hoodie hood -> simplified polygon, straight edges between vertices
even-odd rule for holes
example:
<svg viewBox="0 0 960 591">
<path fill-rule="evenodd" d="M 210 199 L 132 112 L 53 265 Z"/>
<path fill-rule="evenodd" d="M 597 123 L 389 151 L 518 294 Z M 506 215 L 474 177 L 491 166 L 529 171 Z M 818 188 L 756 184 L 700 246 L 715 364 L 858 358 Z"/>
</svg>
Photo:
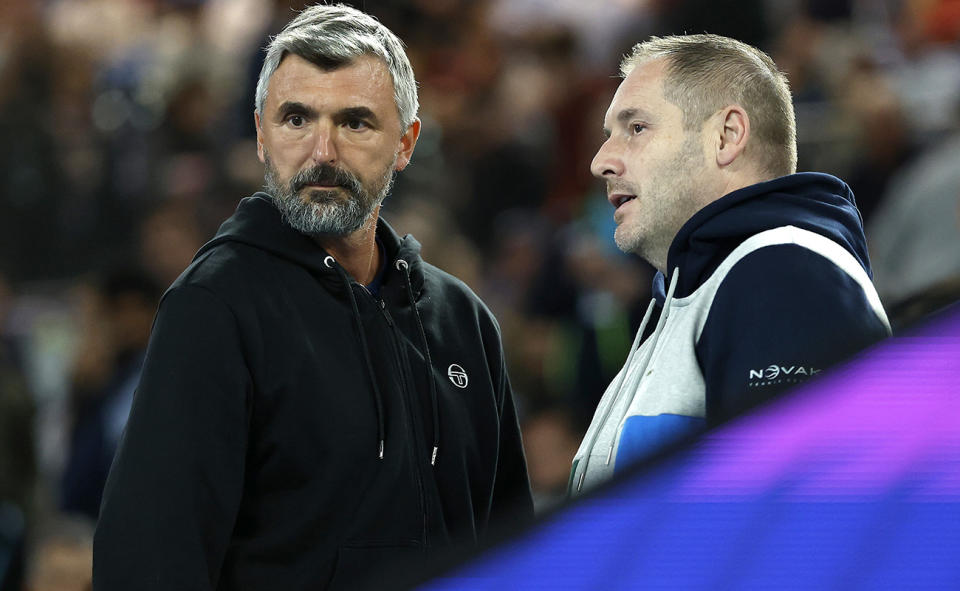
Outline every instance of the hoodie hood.
<svg viewBox="0 0 960 591">
<path fill-rule="evenodd" d="M 312 271 L 322 277 L 340 284 L 339 278 L 323 262 L 329 255 L 317 242 L 307 235 L 295 230 L 283 222 L 281 214 L 268 193 L 259 192 L 241 200 L 234 214 L 221 225 L 215 236 L 198 251 L 195 260 L 214 247 L 225 242 L 236 242 L 252 246 L 293 262 Z M 421 244 L 409 234 L 401 239 L 381 216 L 377 223 L 376 234 L 383 245 L 386 255 L 387 273 L 398 271 L 395 262 L 402 258 L 409 266 L 411 282 L 417 295 L 421 291 L 423 282 L 423 264 L 420 254 Z"/>
<path fill-rule="evenodd" d="M 683 225 L 670 246 L 667 267 L 670 273 L 679 268 L 681 272 L 675 295 L 680 298 L 688 296 L 702 284 L 733 249 L 749 237 L 763 231 L 788 225 L 814 232 L 832 240 L 851 253 L 872 278 L 861 216 L 857 209 L 852 191 L 843 181 L 831 175 L 819 173 L 797 173 L 746 187 L 728 194 L 702 208 Z M 661 304 L 665 296 L 665 278 L 659 271 L 653 281 L 653 293 Z"/>
</svg>

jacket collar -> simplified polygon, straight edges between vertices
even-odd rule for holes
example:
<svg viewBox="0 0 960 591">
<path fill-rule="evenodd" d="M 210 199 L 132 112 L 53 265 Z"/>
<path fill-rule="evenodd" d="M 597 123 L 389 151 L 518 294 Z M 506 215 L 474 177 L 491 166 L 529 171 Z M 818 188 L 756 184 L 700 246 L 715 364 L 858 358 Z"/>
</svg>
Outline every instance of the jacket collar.
<svg viewBox="0 0 960 591">
<path fill-rule="evenodd" d="M 330 255 L 309 236 L 293 229 L 284 222 L 270 195 L 260 192 L 241 200 L 234 214 L 223 223 L 214 237 L 199 250 L 194 260 L 219 244 L 233 242 L 249 245 L 294 263 L 309 270 L 329 285 L 337 285 L 341 283 L 337 275 L 327 264 L 327 259 Z M 397 263 L 400 259 L 406 261 L 415 295 L 419 296 L 423 286 L 423 263 L 420 253 L 421 246 L 415 238 L 409 234 L 401 238 L 381 216 L 377 222 L 377 235 L 383 245 L 386 254 L 384 284 L 403 283 L 402 270 Z"/>
<path fill-rule="evenodd" d="M 707 205 L 696 213 L 681 227 L 668 249 L 667 271 L 672 274 L 677 267 L 681 271 L 675 297 L 686 297 L 702 284 L 729 253 L 744 240 L 762 231 L 790 224 L 813 232 L 833 240 L 854 255 L 869 275 L 870 266 L 861 218 L 852 193 L 848 186 L 836 177 L 819 173 L 797 173 L 746 187 L 730 193 Z M 653 285 L 654 294 L 661 301 L 664 292 L 665 278 L 658 272 Z"/>
</svg>

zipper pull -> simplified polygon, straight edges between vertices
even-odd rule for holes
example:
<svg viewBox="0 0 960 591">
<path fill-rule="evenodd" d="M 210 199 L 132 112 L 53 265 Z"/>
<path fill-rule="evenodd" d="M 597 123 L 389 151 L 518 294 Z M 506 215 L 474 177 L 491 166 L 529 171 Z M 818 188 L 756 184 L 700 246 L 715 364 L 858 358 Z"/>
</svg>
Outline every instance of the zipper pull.
<svg viewBox="0 0 960 591">
<path fill-rule="evenodd" d="M 386 307 L 385 301 L 381 297 L 378 301 L 381 311 L 388 324 L 392 327 L 394 324 L 392 317 Z"/>
</svg>

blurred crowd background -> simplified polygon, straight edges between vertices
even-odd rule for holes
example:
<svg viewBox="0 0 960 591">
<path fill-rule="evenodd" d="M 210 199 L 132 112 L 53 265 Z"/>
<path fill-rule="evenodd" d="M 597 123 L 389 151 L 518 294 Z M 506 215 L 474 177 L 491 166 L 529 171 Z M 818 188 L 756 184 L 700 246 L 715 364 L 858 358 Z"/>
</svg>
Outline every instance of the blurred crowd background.
<svg viewBox="0 0 960 591">
<path fill-rule="evenodd" d="M 412 165 L 400 176 L 382 214 L 402 233 L 411 232 L 422 242 L 425 258 L 465 280 L 492 307 L 501 324 L 512 382 L 520 405 L 531 478 L 541 510 L 562 499 L 573 454 L 601 393 L 620 366 L 649 295 L 650 267 L 616 251 L 611 210 L 588 165 L 602 138 L 602 117 L 616 86 L 619 57 L 647 35 L 708 32 L 733 36 L 768 51 L 790 78 L 797 111 L 800 168 L 841 176 L 853 188 L 866 226 L 878 289 L 897 329 L 960 297 L 960 0 L 360 0 L 348 3 L 373 13 L 405 40 L 420 86 L 422 133 Z M 0 589 L 68 590 L 89 587 L 90 548 L 103 481 L 126 418 L 158 298 L 241 199 L 263 186 L 253 127 L 253 93 L 265 43 L 306 3 L 293 0 L 5 0 L 0 3 Z"/>
</svg>

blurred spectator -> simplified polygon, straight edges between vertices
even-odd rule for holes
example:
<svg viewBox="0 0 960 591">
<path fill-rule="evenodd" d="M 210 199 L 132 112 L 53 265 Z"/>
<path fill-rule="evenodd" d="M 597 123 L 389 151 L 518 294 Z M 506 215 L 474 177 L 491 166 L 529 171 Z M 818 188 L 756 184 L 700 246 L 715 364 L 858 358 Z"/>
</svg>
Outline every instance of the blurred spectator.
<svg viewBox="0 0 960 591">
<path fill-rule="evenodd" d="M 889 70 L 891 82 L 903 104 L 908 127 L 917 142 L 923 143 L 940 139 L 957 125 L 957 115 L 960 104 L 960 54 L 956 46 L 957 35 L 960 30 L 960 22 L 955 18 L 938 20 L 955 0 L 901 0 L 893 29 L 897 35 L 899 52 Z"/>
<path fill-rule="evenodd" d="M 870 220 L 886 192 L 891 176 L 913 156 L 914 150 L 902 105 L 899 98 L 892 90 L 873 61 L 865 58 L 851 64 L 846 91 L 838 108 L 856 124 L 856 155 L 846 180 L 854 193 L 858 208 L 865 223 Z"/>
<path fill-rule="evenodd" d="M 57 516 L 45 525 L 37 538 L 30 555 L 26 589 L 30 591 L 92 591 L 92 548 L 94 523 L 79 517 L 67 517 Z"/>
<path fill-rule="evenodd" d="M 618 53 L 624 50 L 625 39 L 635 38 L 640 32 L 651 29 L 654 25 L 651 9 L 662 3 L 645 0 L 616 0 L 605 2 L 601 10 L 594 4 L 577 0 L 494 0 L 491 4 L 489 18 L 490 26 L 506 37 L 520 37 L 532 34 L 541 34 L 545 31 L 569 31 L 576 39 L 576 43 L 581 49 L 575 57 L 580 65 L 594 71 L 614 68 Z"/>
<path fill-rule="evenodd" d="M 22 580 L 24 564 L 24 544 L 29 531 L 29 520 L 36 509 L 34 499 L 37 472 L 34 445 L 34 402 L 26 382 L 15 346 L 5 330 L 11 294 L 4 277 L 0 274 L 0 591 L 19 591 Z"/>
<path fill-rule="evenodd" d="M 911 165 L 897 173 L 890 183 L 888 192 L 868 231 L 876 285 L 883 301 L 894 304 L 960 276 L 960 161 L 960 133 L 956 133 L 935 147 L 918 156 Z"/>
<path fill-rule="evenodd" d="M 423 200 L 410 199 L 395 208 L 389 199 L 384 205 L 383 215 L 393 226 L 400 235 L 413 234 L 421 244 L 421 254 L 439 268 L 459 278 L 474 290 L 481 289 L 481 279 L 480 256 L 473 244 L 462 234 L 448 210 Z"/>
<path fill-rule="evenodd" d="M 19 591 L 23 590 L 24 566 L 24 551 L 26 536 L 26 525 L 22 510 L 16 505 L 5 501 L 0 496 L 0 591 Z"/>
<path fill-rule="evenodd" d="M 45 32 L 41 4 L 34 0 L 22 2 L 3 2 L 0 10 L 0 143 L 0 263 L 14 281 L 51 275 L 65 271 L 58 256 L 63 247 L 58 229 L 59 212 L 64 200 L 60 160 L 56 158 L 58 138 L 56 125 L 50 116 L 54 75 L 58 64 Z"/>
<path fill-rule="evenodd" d="M 579 413 L 591 416 L 605 388 L 622 366 L 633 335 L 642 319 L 644 302 L 648 298 L 652 273 L 645 263 L 604 248 L 599 229 L 591 231 L 586 220 L 566 226 L 548 246 L 541 266 L 536 273 L 525 303 L 527 314 L 535 318 L 549 319 L 553 324 L 549 359 L 545 360 L 541 371 L 545 385 Z M 597 197 L 593 200 L 609 219 L 609 204 Z"/>
<path fill-rule="evenodd" d="M 171 284 L 189 264 L 203 243 L 203 232 L 198 221 L 189 208 L 175 203 L 169 203 L 159 207 L 148 216 L 142 224 L 139 237 L 139 255 L 142 267 L 156 285 L 165 288 Z"/>
<path fill-rule="evenodd" d="M 151 278 L 139 269 L 118 269 L 108 273 L 90 294 L 85 310 L 86 318 L 83 343 L 74 370 L 71 399 L 72 431 L 67 463 L 62 482 L 61 506 L 64 511 L 79 513 L 95 520 L 98 515 L 101 496 L 108 472 L 131 407 L 134 391 L 138 383 L 153 318 L 161 291 Z"/>
<path fill-rule="evenodd" d="M 33 397 L 28 388 L 15 344 L 5 331 L 6 319 L 10 304 L 10 291 L 2 275 L 0 275 L 0 502 L 12 503 L 24 514 L 30 513 L 34 508 L 32 503 L 36 474 L 33 425 L 35 408 Z"/>
<path fill-rule="evenodd" d="M 712 33 L 735 38 L 751 45 L 764 48 L 768 39 L 768 32 L 765 12 L 767 3 L 762 0 L 655 0 L 650 2 L 658 12 L 659 27 L 655 32 L 661 35 L 707 33 Z M 838 5 L 844 2 L 833 2 Z"/>
<path fill-rule="evenodd" d="M 570 467 L 586 428 L 583 415 L 574 412 L 565 405 L 554 403 L 531 410 L 522 424 L 522 432 L 536 511 L 540 513 L 556 506 L 565 500 L 570 473 Z"/>
</svg>

